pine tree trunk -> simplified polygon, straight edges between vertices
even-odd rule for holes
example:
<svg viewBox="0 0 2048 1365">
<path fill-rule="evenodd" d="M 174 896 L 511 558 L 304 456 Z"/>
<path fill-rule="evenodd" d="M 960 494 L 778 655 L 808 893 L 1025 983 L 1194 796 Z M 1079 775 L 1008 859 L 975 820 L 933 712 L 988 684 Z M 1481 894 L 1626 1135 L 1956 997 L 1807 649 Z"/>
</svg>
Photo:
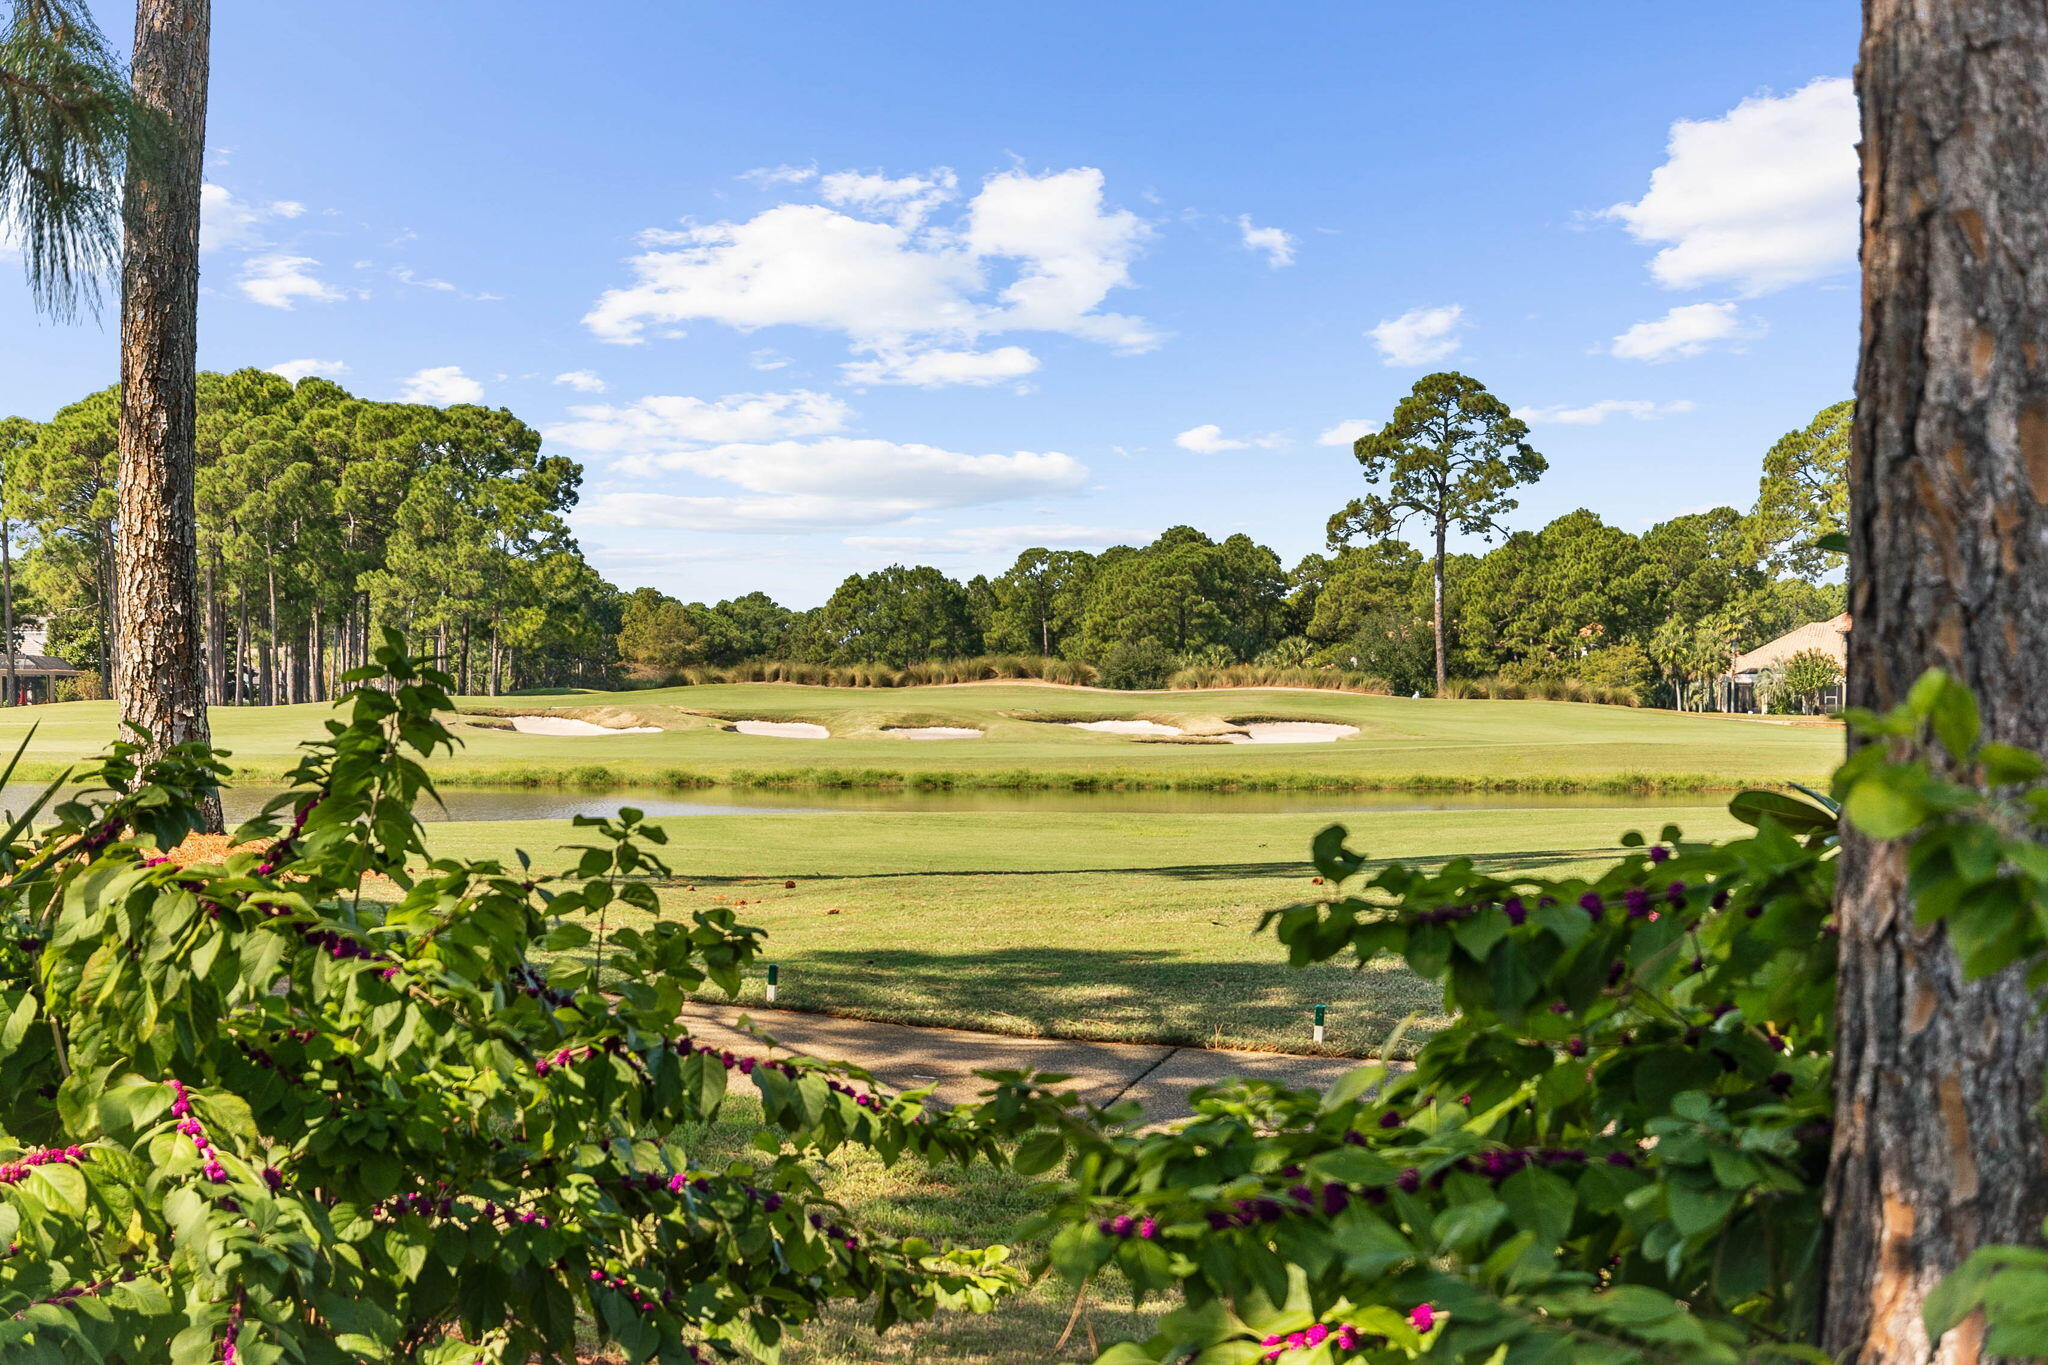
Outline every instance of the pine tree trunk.
<svg viewBox="0 0 2048 1365">
<path fill-rule="evenodd" d="M 205 564 L 203 593 L 205 630 L 204 634 L 203 671 L 208 703 L 217 704 L 224 702 L 224 621 L 218 591 L 218 555 L 209 555 Z"/>
<path fill-rule="evenodd" d="M 2048 694 L 2039 677 L 2048 642 L 2048 327 L 2041 269 L 2048 247 L 2048 7 L 1993 0 L 1869 0 L 1858 79 L 1863 103 L 1863 334 L 1851 455 L 1849 704 L 1882 708 L 1899 701 L 1923 669 L 1938 665 L 1977 691 L 1988 738 L 2039 749 L 2048 730 Z M 2038 1241 L 2048 1206 L 2048 1150 L 2040 1108 L 2048 1032 L 2018 971 L 1965 982 L 1943 933 L 1914 925 L 1901 847 L 1851 834 L 1845 842 L 1836 914 L 1840 935 L 1835 1141 L 1827 1187 L 1832 1231 L 1822 1344 L 1837 1359 L 1859 1365 L 1980 1360 L 1981 1323 L 1931 1344 L 1920 1318 L 1926 1293 L 1976 1245 Z"/>
<path fill-rule="evenodd" d="M 1445 576 L 1447 528 L 1445 520 L 1439 516 L 1435 528 L 1435 550 L 1433 566 L 1433 632 L 1436 693 L 1441 696 L 1446 692 L 1447 672 L 1445 634 Z"/>
<path fill-rule="evenodd" d="M 266 631 L 261 650 L 263 681 L 263 705 L 275 705 L 278 701 L 278 678 L 276 653 L 278 644 L 276 582 L 274 560 L 266 558 L 267 617 Z"/>
<path fill-rule="evenodd" d="M 4 622 L 0 622 L 0 630 L 4 630 L 4 641 L 7 652 L 5 705 L 12 706 L 19 704 L 18 661 L 13 612 L 13 587 L 9 536 L 10 524 L 4 514 L 0 514 L 0 617 L 4 617 Z"/>
<path fill-rule="evenodd" d="M 113 694 L 120 699 L 122 718 L 148 733 L 146 752 L 158 754 L 173 744 L 210 740 L 202 677 L 194 500 L 198 246 L 208 67 L 209 0 L 139 0 L 131 67 L 136 101 L 161 119 L 149 154 L 130 157 L 125 194 L 121 326 L 121 384 Z M 221 828 L 217 797 L 206 811 L 209 829 Z"/>
<path fill-rule="evenodd" d="M 235 675 L 233 681 L 233 698 L 235 706 L 241 706 L 247 703 L 247 684 L 249 645 L 249 604 L 247 592 L 243 590 L 238 596 L 238 618 L 235 654 Z"/>
</svg>

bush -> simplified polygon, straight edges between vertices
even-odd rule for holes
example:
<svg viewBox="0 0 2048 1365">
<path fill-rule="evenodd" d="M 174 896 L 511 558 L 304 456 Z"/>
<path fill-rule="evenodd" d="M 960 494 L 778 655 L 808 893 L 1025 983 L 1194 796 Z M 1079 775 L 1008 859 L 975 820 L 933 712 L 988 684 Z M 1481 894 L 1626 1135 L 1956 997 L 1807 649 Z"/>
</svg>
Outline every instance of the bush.
<svg viewBox="0 0 2048 1365">
<path fill-rule="evenodd" d="M 1385 695 L 1390 689 L 1387 681 L 1371 674 L 1327 668 L 1294 668 L 1252 664 L 1223 667 L 1191 667 L 1178 669 L 1165 684 L 1173 690 L 1264 687 L 1295 687 Z"/>
<path fill-rule="evenodd" d="M 125 1365 L 369 1361 L 505 1365 L 573 1354 L 580 1329 L 642 1361 L 766 1353 L 833 1299 L 866 1302 L 880 1327 L 951 1303 L 983 1308 L 1017 1281 L 1001 1248 L 950 1250 L 867 1234 L 820 1196 L 813 1163 L 849 1142 L 895 1159 L 1005 1160 L 1007 1137 L 1073 1125 L 1066 1102 L 1020 1074 L 1002 1079 L 988 1104 L 944 1111 L 876 1093 L 862 1072 L 806 1059 L 757 1063 L 693 1043 L 680 1010 L 687 992 L 712 982 L 731 992 L 756 956 L 760 935 L 718 909 L 640 929 L 608 925 L 615 908 L 654 911 L 660 833 L 634 812 L 577 822 L 589 840 L 562 877 L 485 861 L 429 860 L 410 810 L 431 791 L 419 759 L 453 743 L 440 723 L 450 679 L 405 658 L 395 634 L 377 652 L 382 686 L 365 686 L 292 775 L 292 789 L 236 834 L 241 850 L 186 862 L 163 854 L 197 827 L 197 799 L 224 771 L 213 754 L 189 745 L 138 772 L 134 747 L 117 744 L 86 794 L 51 808 L 55 787 L 0 837 L 0 1360 Z M 766 1124 L 752 1154 L 714 1168 L 694 1158 L 684 1135 L 713 1118 L 736 1075 L 758 1090 Z M 1060 1155 L 1057 1135 L 1019 1150 L 1041 1171 Z"/>
<path fill-rule="evenodd" d="M 784 682 L 823 686 L 884 688 L 1007 679 L 1035 679 L 1083 686 L 1095 682 L 1096 669 L 1083 662 L 1027 655 L 1002 655 L 913 663 L 902 668 L 876 663 L 834 665 L 776 660 L 753 660 L 725 667 L 700 666 L 683 669 L 665 678 L 665 685 L 701 685 L 721 683 Z"/>
<path fill-rule="evenodd" d="M 74 677 L 55 680 L 52 696 L 55 701 L 62 702 L 102 700 L 108 697 L 104 680 L 96 670 L 87 669 L 80 672 Z"/>
<path fill-rule="evenodd" d="M 1180 1290 L 1189 1303 L 1140 1348 L 1119 1348 L 1118 1365 L 1198 1358 L 1315 1362 L 1335 1358 L 1588 1362 L 1654 1361 L 1728 1365 L 1767 1359 L 1817 1359 L 1834 1039 L 1835 946 L 1830 927 L 1841 809 L 1872 839 L 1909 839 L 1919 923 L 1942 923 L 1970 976 L 2048 959 L 2048 789 L 2038 756 L 1979 741 L 1974 703 L 1964 689 L 1931 673 L 1892 716 L 1855 718 L 1868 742 L 1837 773 L 1831 801 L 1751 791 L 1730 806 L 1755 832 L 1722 845 L 1690 844 L 1671 826 L 1597 878 L 1489 877 L 1463 858 L 1434 869 L 1375 866 L 1333 826 L 1315 841 L 1314 863 L 1331 890 L 1266 917 L 1297 966 L 1351 955 L 1362 967 L 1392 954 L 1443 987 L 1455 1022 L 1422 1045 L 1410 1070 L 1368 1065 L 1321 1094 L 1250 1081 L 1196 1095 L 1194 1119 L 1174 1131 L 1084 1146 L 1054 1216 L 1053 1262 L 1077 1280 L 1117 1267 L 1143 1291 Z M 1984 1310 L 1987 1354 L 2030 1359 L 2048 1355 L 2048 1253 L 1984 1247 L 1927 1302 L 1934 1335 Z"/>
<path fill-rule="evenodd" d="M 1154 690 L 1163 688 L 1178 669 L 1179 661 L 1175 654 L 1158 644 L 1146 640 L 1120 644 L 1111 649 L 1099 666 L 1099 682 L 1101 686 L 1123 690 Z"/>
</svg>

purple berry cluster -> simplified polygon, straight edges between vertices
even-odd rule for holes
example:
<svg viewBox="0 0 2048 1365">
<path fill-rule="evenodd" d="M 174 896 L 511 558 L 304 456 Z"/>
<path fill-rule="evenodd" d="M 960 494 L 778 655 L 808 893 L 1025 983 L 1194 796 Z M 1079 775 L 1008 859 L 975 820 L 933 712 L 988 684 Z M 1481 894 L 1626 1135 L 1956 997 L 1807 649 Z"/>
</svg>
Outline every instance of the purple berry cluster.
<svg viewBox="0 0 2048 1365">
<path fill-rule="evenodd" d="M 244 1296 L 238 1295 L 231 1309 L 220 1346 L 218 1358 L 222 1365 L 236 1365 L 238 1358 L 237 1343 L 244 1313 Z"/>
<path fill-rule="evenodd" d="M 12 1185 L 25 1180 L 34 1168 L 55 1164 L 78 1164 L 88 1159 L 88 1149 L 78 1146 L 28 1149 L 19 1157 L 10 1162 L 0 1163 L 0 1185 Z"/>
<path fill-rule="evenodd" d="M 1268 1348 L 1262 1359 L 1269 1362 L 1276 1361 L 1291 1351 L 1311 1349 L 1328 1342 L 1338 1351 L 1354 1352 L 1383 1342 L 1384 1338 L 1363 1331 L 1350 1324 L 1333 1325 L 1318 1323 L 1297 1332 L 1267 1336 L 1259 1343 Z"/>
<path fill-rule="evenodd" d="M 175 1127 L 179 1133 L 189 1138 L 202 1160 L 202 1172 L 211 1183 L 224 1184 L 229 1181 L 229 1173 L 220 1161 L 216 1149 L 212 1146 L 202 1123 L 193 1116 L 189 1093 L 180 1081 L 172 1079 L 165 1083 L 172 1090 L 174 1098 L 170 1113 L 178 1122 Z"/>
<path fill-rule="evenodd" d="M 594 1288 L 606 1288 L 624 1294 L 635 1311 L 643 1315 L 653 1313 L 657 1307 L 667 1307 L 673 1300 L 672 1291 L 665 1289 L 661 1291 L 658 1300 L 647 1296 L 640 1288 L 621 1274 L 609 1274 L 601 1269 L 593 1267 L 588 1272 L 588 1279 Z"/>
<path fill-rule="evenodd" d="M 1576 903 L 1595 921 L 1602 920 L 1610 908 L 1621 908 L 1632 918 L 1656 921 L 1663 913 L 1655 907 L 1658 899 L 1671 908 L 1683 907 L 1690 889 L 1687 883 L 1675 880 L 1658 889 L 1640 886 L 1628 887 L 1615 902 L 1592 890 L 1585 892 Z M 1469 903 L 1439 906 L 1416 912 L 1412 920 L 1418 924 L 1439 925 L 1461 922 L 1490 909 L 1498 910 L 1514 927 L 1526 924 L 1530 908 L 1528 902 L 1520 895 L 1512 895 L 1497 903 Z M 1725 905 L 1727 897 L 1724 891 L 1716 894 L 1714 905 L 1717 909 Z M 1545 896 L 1537 903 L 1541 909 L 1557 904 L 1554 898 Z M 1664 861 L 1657 853 L 1669 854 L 1664 849 L 1653 849 L 1652 862 Z"/>
<path fill-rule="evenodd" d="M 1100 1220 L 1097 1225 L 1099 1231 L 1107 1236 L 1121 1240 L 1135 1238 L 1146 1241 L 1156 1240 L 1160 1233 L 1160 1226 L 1156 1219 L 1150 1216 L 1120 1215 Z"/>
</svg>

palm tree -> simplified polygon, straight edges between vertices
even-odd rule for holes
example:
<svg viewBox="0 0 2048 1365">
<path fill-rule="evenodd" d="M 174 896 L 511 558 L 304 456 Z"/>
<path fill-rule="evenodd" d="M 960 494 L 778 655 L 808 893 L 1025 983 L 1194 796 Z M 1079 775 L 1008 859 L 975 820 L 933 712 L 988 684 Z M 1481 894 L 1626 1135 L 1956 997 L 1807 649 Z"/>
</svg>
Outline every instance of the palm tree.
<svg viewBox="0 0 2048 1365">
<path fill-rule="evenodd" d="M 113 688 L 125 721 L 146 733 L 148 752 L 210 737 L 204 694 L 193 503 L 198 245 L 209 51 L 210 0 L 139 0 L 129 82 L 77 0 L 14 0 L 10 26 L 0 44 L 0 223 L 13 223 L 38 301 L 59 316 L 96 297 L 97 282 L 118 259 L 121 270 L 121 395 L 119 497 L 112 638 Z"/>
</svg>

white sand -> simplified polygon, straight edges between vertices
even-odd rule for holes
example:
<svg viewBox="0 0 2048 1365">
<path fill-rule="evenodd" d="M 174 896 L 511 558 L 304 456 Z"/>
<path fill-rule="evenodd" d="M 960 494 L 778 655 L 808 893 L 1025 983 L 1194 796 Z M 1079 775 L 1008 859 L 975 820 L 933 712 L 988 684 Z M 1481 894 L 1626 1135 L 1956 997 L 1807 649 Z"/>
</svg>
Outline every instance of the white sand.
<svg viewBox="0 0 2048 1365">
<path fill-rule="evenodd" d="M 743 720 L 732 723 L 731 729 L 739 733 L 757 736 L 802 739 L 830 739 L 830 731 L 822 725 L 800 722 L 776 722 L 756 720 Z"/>
<path fill-rule="evenodd" d="M 609 727 L 574 718 L 549 716 L 516 716 L 508 718 L 514 730 L 526 734 L 549 736 L 588 736 L 651 733 L 660 733 L 660 727 L 650 726 L 624 727 Z"/>
<path fill-rule="evenodd" d="M 1180 727 L 1147 720 L 1098 720 L 1085 722 L 1067 722 L 1070 727 L 1094 732 L 1127 735 L 1173 736 L 1185 733 Z"/>
<path fill-rule="evenodd" d="M 1293 721 L 1247 722 L 1243 727 L 1244 733 L 1234 733 L 1223 736 L 1228 742 L 1242 744 L 1275 744 L 1324 743 L 1359 734 L 1358 727 L 1346 724 Z"/>
<path fill-rule="evenodd" d="M 977 739 L 983 737 L 984 733 L 981 729 L 954 727 L 883 727 L 882 733 L 892 737 L 911 740 L 944 740 Z"/>
</svg>

